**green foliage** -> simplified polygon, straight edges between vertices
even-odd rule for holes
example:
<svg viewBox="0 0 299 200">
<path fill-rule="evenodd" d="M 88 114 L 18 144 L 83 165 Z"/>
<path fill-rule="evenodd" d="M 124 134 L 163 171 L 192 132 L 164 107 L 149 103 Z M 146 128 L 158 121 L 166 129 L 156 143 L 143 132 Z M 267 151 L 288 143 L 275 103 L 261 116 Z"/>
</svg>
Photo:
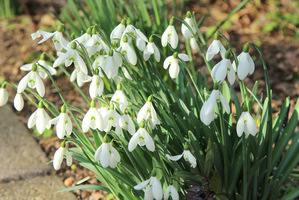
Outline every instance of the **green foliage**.
<svg viewBox="0 0 299 200">
<path fill-rule="evenodd" d="M 34 125 L 33 132 L 34 133 L 38 136 L 42 136 L 44 138 L 48 138 L 52 136 L 53 132 L 53 130 L 51 129 L 45 129 L 45 130 L 41 135 L 37 130 L 35 126 Z"/>
<path fill-rule="evenodd" d="M 18 2 L 17 0 L 0 0 L 0 18 L 5 19 L 9 19 L 15 16 L 17 13 L 19 7 Z"/>
</svg>

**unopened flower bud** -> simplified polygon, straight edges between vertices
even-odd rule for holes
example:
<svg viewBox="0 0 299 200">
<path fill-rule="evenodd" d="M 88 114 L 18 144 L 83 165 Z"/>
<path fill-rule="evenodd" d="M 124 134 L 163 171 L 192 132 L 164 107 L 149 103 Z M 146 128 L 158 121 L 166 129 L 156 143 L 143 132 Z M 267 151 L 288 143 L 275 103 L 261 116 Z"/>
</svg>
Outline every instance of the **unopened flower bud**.
<svg viewBox="0 0 299 200">
<path fill-rule="evenodd" d="M 38 71 L 37 70 L 37 66 L 35 62 L 32 66 L 31 70 L 34 72 Z"/>
<path fill-rule="evenodd" d="M 73 42 L 71 45 L 71 49 L 76 49 L 77 44 L 75 43 L 77 42 Z"/>
</svg>

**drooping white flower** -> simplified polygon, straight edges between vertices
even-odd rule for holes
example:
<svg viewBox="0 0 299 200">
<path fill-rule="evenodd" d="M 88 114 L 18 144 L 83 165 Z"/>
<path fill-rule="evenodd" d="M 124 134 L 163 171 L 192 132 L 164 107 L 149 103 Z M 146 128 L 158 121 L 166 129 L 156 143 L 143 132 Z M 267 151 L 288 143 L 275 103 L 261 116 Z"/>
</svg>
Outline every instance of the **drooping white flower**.
<svg viewBox="0 0 299 200">
<path fill-rule="evenodd" d="M 253 60 L 248 52 L 249 48 L 249 46 L 250 45 L 246 44 L 243 49 L 243 51 L 237 58 L 239 64 L 237 68 L 237 73 L 238 77 L 240 80 L 244 80 L 248 74 L 252 75 L 255 69 L 255 65 L 253 61 Z M 236 70 L 236 65 L 234 61 L 233 64 L 233 66 Z"/>
<path fill-rule="evenodd" d="M 121 37 L 120 44 L 121 47 L 124 42 L 124 36 L 128 37 L 127 38 L 127 43 L 130 44 L 131 44 L 132 40 L 131 34 L 132 36 L 137 38 L 136 29 L 131 23 L 132 23 L 130 19 L 127 19 L 126 25 L 127 25 Z"/>
<path fill-rule="evenodd" d="M 94 61 L 92 65 L 94 70 L 100 68 L 101 68 L 102 64 L 104 61 L 106 57 L 106 56 L 101 53 L 103 52 L 100 52 L 100 54 Z M 104 76 L 101 71 L 100 69 L 99 71 L 99 75 L 102 77 L 104 77 Z"/>
<path fill-rule="evenodd" d="M 126 34 L 123 38 L 123 42 L 120 47 L 120 51 L 124 56 L 129 63 L 133 65 L 136 65 L 137 63 L 137 57 L 135 52 L 129 44 L 128 41 Z"/>
<path fill-rule="evenodd" d="M 16 110 L 21 111 L 23 109 L 24 105 L 24 101 L 22 95 L 23 94 L 17 93 L 14 99 L 14 106 Z"/>
<path fill-rule="evenodd" d="M 210 96 L 201 109 L 200 114 L 200 118 L 203 123 L 208 126 L 215 118 L 215 107 L 217 104 L 217 102 L 221 102 L 222 105 L 225 111 L 228 113 L 230 112 L 230 108 L 228 103 L 227 101 L 218 89 L 217 86 L 212 92 L 210 95 Z"/>
<path fill-rule="evenodd" d="M 189 59 L 188 55 L 175 52 L 173 55 L 166 58 L 163 64 L 164 69 L 167 69 L 169 65 L 169 73 L 170 77 L 174 79 L 175 78 L 178 76 L 180 70 L 179 63 L 179 58 L 184 61 L 189 61 Z"/>
<path fill-rule="evenodd" d="M 91 38 L 87 40 L 87 41 L 83 43 L 83 45 L 86 49 L 88 53 L 89 57 L 90 57 L 96 53 L 103 49 L 103 50 L 107 52 L 109 51 L 109 47 L 108 46 L 103 40 L 96 32 L 96 30 L 94 26 L 92 29 L 92 34 Z"/>
<path fill-rule="evenodd" d="M 146 121 L 149 120 L 151 127 L 154 128 L 155 126 L 160 124 L 160 122 L 157 116 L 156 112 L 152 103 L 152 94 L 148 99 L 146 103 L 144 105 L 140 110 L 137 115 L 137 122 L 140 123 L 144 120 Z"/>
<path fill-rule="evenodd" d="M 144 199 L 147 200 L 154 200 L 154 199 L 158 200 L 162 200 L 163 192 L 161 183 L 157 177 L 155 172 L 153 172 L 151 177 L 150 178 L 150 179 L 144 181 L 135 186 L 134 187 L 135 190 L 141 190 L 146 187 Z"/>
<path fill-rule="evenodd" d="M 41 78 L 37 72 L 37 65 L 35 64 L 32 65 L 32 70 L 26 75 L 22 78 L 18 85 L 17 90 L 18 93 L 22 93 L 26 88 L 27 86 L 33 89 L 36 88 L 37 91 L 40 96 L 43 97 L 45 93 L 45 88 Z"/>
<path fill-rule="evenodd" d="M 127 80 L 132 80 L 132 78 L 130 74 L 129 74 L 127 70 L 124 66 L 122 67 L 121 68 L 121 69 L 124 74 L 125 78 L 129 79 Z M 118 85 L 119 80 L 117 83 Z"/>
<path fill-rule="evenodd" d="M 171 156 L 167 154 L 166 155 L 166 156 L 169 160 L 176 161 L 180 159 L 182 156 L 185 160 L 185 161 L 189 162 L 191 165 L 191 167 L 195 168 L 197 165 L 196 159 L 191 153 L 189 150 L 187 145 L 184 145 L 184 149 L 183 153 L 175 156 Z"/>
<path fill-rule="evenodd" d="M 38 109 L 30 116 L 28 121 L 27 125 L 29 129 L 36 125 L 37 132 L 38 131 L 41 135 L 45 130 L 46 129 L 50 129 L 51 125 L 50 123 L 49 123 L 51 119 L 44 109 L 43 107 L 43 103 L 41 102 L 40 101 Z"/>
<path fill-rule="evenodd" d="M 100 146 L 96 151 L 94 156 L 94 160 L 96 161 L 100 161 L 101 164 L 103 168 L 107 168 L 109 165 L 111 168 L 115 168 L 116 167 L 118 162 L 120 162 L 120 156 L 117 150 L 109 143 L 103 142 Z"/>
<path fill-rule="evenodd" d="M 143 120 L 140 124 L 140 127 L 134 135 L 133 135 L 128 144 L 128 149 L 131 153 L 137 146 L 137 145 L 142 146 L 146 146 L 146 147 L 149 151 L 154 152 L 155 150 L 155 146 L 154 141 L 147 131 L 144 127 L 144 122 Z"/>
<path fill-rule="evenodd" d="M 103 131 L 104 127 L 104 124 L 103 119 L 100 113 L 96 108 L 95 105 L 96 105 L 94 100 L 92 100 L 90 104 L 90 108 L 86 114 L 85 115 L 82 122 L 82 130 L 84 133 L 88 131 L 90 129 L 88 128 L 94 129 L 98 129 L 102 131 Z"/>
<path fill-rule="evenodd" d="M 131 115 L 126 114 L 125 113 L 122 117 L 124 124 L 122 128 L 126 130 L 132 135 L 135 133 L 135 126 L 133 121 L 131 117 L 129 116 Z"/>
<path fill-rule="evenodd" d="M 169 26 L 167 28 L 162 35 L 161 42 L 163 47 L 166 47 L 167 45 L 168 42 L 174 50 L 175 48 L 176 50 L 178 43 L 178 35 L 176 31 L 174 25 L 173 27 L 174 18 L 171 18 Z"/>
<path fill-rule="evenodd" d="M 68 42 L 66 40 L 63 36 L 62 32 L 63 30 L 63 26 L 61 25 L 59 25 L 56 32 L 50 33 L 45 31 L 39 30 L 36 32 L 31 34 L 32 39 L 34 40 L 42 36 L 43 37 L 42 40 L 41 40 L 37 43 L 40 44 L 44 42 L 53 36 L 52 40 L 54 44 L 55 48 L 57 51 L 61 51 L 62 49 L 66 49 L 67 47 Z"/>
<path fill-rule="evenodd" d="M 94 74 L 92 78 L 91 85 L 90 83 L 89 92 L 90 96 L 92 99 L 98 96 L 101 96 L 103 92 L 104 88 L 104 84 L 102 78 L 98 75 L 100 70 L 96 69 Z"/>
<path fill-rule="evenodd" d="M 123 112 L 124 112 L 127 106 L 128 106 L 128 102 L 126 97 L 122 90 L 121 89 L 121 85 L 120 82 L 117 86 L 117 89 L 111 99 L 111 102 L 116 102 L 118 105 L 122 113 Z M 115 106 L 117 106 L 116 103 Z"/>
<path fill-rule="evenodd" d="M 164 195 L 164 200 L 168 200 L 170 196 L 172 199 L 173 200 L 179 200 L 179 196 L 178 192 L 174 186 L 173 185 L 169 185 L 166 189 Z"/>
<path fill-rule="evenodd" d="M 53 166 L 55 170 L 59 170 L 62 162 L 65 157 L 66 161 L 67 166 L 71 166 L 72 164 L 72 157 L 70 153 L 65 147 L 65 142 L 62 142 L 61 147 L 55 152 L 53 160 Z"/>
<path fill-rule="evenodd" d="M 9 96 L 7 91 L 6 86 L 7 85 L 3 84 L 0 89 L 0 106 L 3 106 L 7 103 L 8 99 Z"/>
<path fill-rule="evenodd" d="M 240 138 L 244 132 L 246 134 L 251 134 L 253 136 L 257 135 L 256 134 L 257 127 L 255 122 L 253 118 L 248 111 L 243 111 L 237 123 L 237 134 Z"/>
<path fill-rule="evenodd" d="M 92 77 L 89 76 L 82 71 L 78 68 L 75 68 L 71 74 L 70 79 L 71 82 L 74 82 L 76 80 L 79 87 L 82 87 L 84 83 L 92 81 Z"/>
<path fill-rule="evenodd" d="M 122 127 L 124 126 L 124 122 L 122 118 L 116 111 L 114 108 L 114 104 L 112 102 L 110 105 L 110 109 L 107 110 L 107 113 L 106 113 L 104 118 L 103 119 L 104 122 L 103 122 L 105 126 L 104 129 L 105 132 L 109 132 L 113 126 L 114 128 L 115 126 L 115 133 L 119 136 L 121 133 Z"/>
<path fill-rule="evenodd" d="M 184 20 L 191 28 L 192 32 L 188 29 L 190 28 L 186 28 L 188 27 L 184 25 L 186 24 L 182 24 L 181 29 L 181 31 L 183 35 L 186 39 L 189 39 L 192 35 L 193 37 L 193 33 L 196 34 L 196 25 L 193 20 L 192 17 L 190 10 L 189 12 L 188 10 L 186 18 Z"/>
<path fill-rule="evenodd" d="M 138 29 L 135 29 L 136 33 L 136 44 L 137 48 L 141 51 L 144 51 L 145 50 L 146 42 L 148 42 L 148 40 L 146 36 Z"/>
<path fill-rule="evenodd" d="M 125 19 L 122 19 L 121 23 L 113 29 L 113 30 L 110 35 L 111 44 L 114 41 L 120 40 L 124 32 L 126 27 L 125 24 Z"/>
<path fill-rule="evenodd" d="M 196 40 L 194 36 L 191 36 L 190 41 L 190 43 L 191 49 L 196 50 L 198 49 L 198 45 Z"/>
<path fill-rule="evenodd" d="M 38 61 L 37 62 L 38 65 L 42 65 L 37 67 L 37 72 L 42 79 L 46 79 L 48 75 L 47 73 L 41 66 L 45 67 L 50 73 L 51 75 L 55 75 L 57 73 L 55 69 L 51 66 L 47 64 L 44 58 L 45 56 L 43 53 L 40 57 L 40 60 Z M 29 63 L 31 64 L 26 64 L 20 67 L 20 70 L 27 71 L 31 71 L 32 69 L 33 64 L 37 64 L 35 63 Z"/>
<path fill-rule="evenodd" d="M 160 62 L 160 54 L 159 50 L 153 41 L 153 36 L 151 36 L 147 45 L 145 48 L 144 52 L 143 53 L 143 57 L 146 62 L 153 53 L 154 55 L 154 56 L 157 62 Z"/>
<path fill-rule="evenodd" d="M 226 50 L 224 46 L 222 44 L 219 39 L 219 34 L 217 33 L 215 33 L 214 39 L 210 46 L 209 47 L 207 51 L 206 56 L 207 61 L 210 61 L 216 54 L 220 52 L 222 58 L 224 59 L 225 57 Z"/>
<path fill-rule="evenodd" d="M 68 48 L 66 53 L 62 54 L 57 58 L 53 64 L 53 66 L 54 68 L 58 66 L 63 63 L 65 63 L 65 67 L 69 67 L 73 62 L 75 67 L 75 68 L 79 68 L 77 69 L 81 71 L 85 74 L 89 74 L 88 73 L 87 67 L 84 61 L 81 57 L 76 50 L 76 46 L 77 46 L 76 42 L 72 42 L 74 43 L 71 43 L 71 48 Z"/>
<path fill-rule="evenodd" d="M 61 109 L 61 113 L 55 118 L 50 121 L 51 124 L 56 124 L 56 133 L 58 138 L 63 139 L 66 134 L 69 135 L 72 133 L 72 124 L 71 120 L 67 114 L 65 105 L 63 105 Z"/>
<path fill-rule="evenodd" d="M 110 48 L 108 55 L 102 63 L 101 66 L 103 70 L 109 79 L 113 78 L 113 77 L 117 76 L 119 67 L 121 67 L 122 63 L 122 59 L 118 52 L 116 52 L 111 49 Z"/>
<path fill-rule="evenodd" d="M 230 54 L 229 49 L 226 54 L 224 59 L 223 59 L 213 67 L 211 74 L 211 76 L 215 79 L 217 83 L 222 83 L 224 80 L 227 75 L 228 80 L 231 85 L 233 85 L 235 81 L 235 70 L 232 66 L 231 62 L 229 58 L 230 56 Z"/>
</svg>

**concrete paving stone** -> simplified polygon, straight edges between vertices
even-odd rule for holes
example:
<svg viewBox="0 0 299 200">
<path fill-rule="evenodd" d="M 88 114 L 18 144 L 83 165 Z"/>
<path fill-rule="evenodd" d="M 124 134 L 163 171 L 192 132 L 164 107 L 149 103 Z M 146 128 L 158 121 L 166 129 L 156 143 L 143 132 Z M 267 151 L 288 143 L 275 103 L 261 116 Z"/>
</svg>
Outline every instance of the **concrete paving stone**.
<svg viewBox="0 0 299 200">
<path fill-rule="evenodd" d="M 40 146 L 32 137 L 29 133 L 27 128 L 18 120 L 16 116 L 8 105 L 0 107 L 0 182 L 7 182 L 11 180 L 17 180 L 35 176 L 40 175 L 44 175 L 51 171 L 51 165 L 47 165 L 48 160 L 45 155 Z"/>
<path fill-rule="evenodd" d="M 3 200 L 60 200 L 75 200 L 76 198 L 74 194 L 70 192 L 56 192 L 65 188 L 61 180 L 56 176 L 43 176 L 41 177 L 29 178 L 29 179 L 17 181 L 12 181 L 8 183 L 4 183 L 0 184 L 0 199 Z"/>
</svg>

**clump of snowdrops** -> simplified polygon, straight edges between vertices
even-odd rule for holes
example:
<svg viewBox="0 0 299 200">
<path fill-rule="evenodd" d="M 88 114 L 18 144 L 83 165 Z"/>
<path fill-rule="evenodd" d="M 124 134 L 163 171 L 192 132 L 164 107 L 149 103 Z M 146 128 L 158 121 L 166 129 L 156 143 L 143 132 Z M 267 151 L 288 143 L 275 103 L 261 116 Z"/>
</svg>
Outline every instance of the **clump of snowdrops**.
<svg viewBox="0 0 299 200">
<path fill-rule="evenodd" d="M 284 195 L 279 189 L 297 164 L 298 138 L 297 133 L 285 156 L 280 158 L 298 123 L 298 102 L 293 116 L 287 124 L 289 99 L 284 102 L 277 117 L 272 121 L 271 94 L 266 66 L 259 47 L 251 42 L 244 44 L 243 52 L 238 55 L 233 51 L 228 40 L 219 32 L 215 33 L 214 38 L 208 47 L 198 27 L 193 14 L 187 12 L 185 19 L 172 17 L 167 28 L 162 35 L 147 35 L 139 30 L 129 18 L 125 18 L 112 31 L 109 38 L 95 25 L 87 29 L 86 33 L 78 37 L 65 31 L 64 25 L 59 25 L 56 32 L 51 33 L 39 30 L 31 35 L 33 40 L 39 39 L 39 44 L 51 38 L 56 50 L 56 55 L 50 55 L 45 52 L 41 53 L 40 60 L 20 67 L 20 69 L 28 72 L 17 85 L 7 82 L 3 83 L 0 92 L 0 107 L 8 101 L 7 85 L 17 88 L 13 106 L 20 112 L 24 107 L 24 96 L 38 108 L 28 119 L 28 128 L 35 127 L 41 135 L 45 130 L 56 126 L 56 133 L 61 142 L 61 146 L 54 155 L 53 166 L 55 170 L 59 170 L 64 157 L 68 166 L 72 165 L 72 159 L 78 160 L 81 165 L 94 172 L 98 178 L 105 186 L 90 186 L 90 188 L 108 191 L 113 194 L 115 198 L 128 200 L 139 199 L 193 199 L 210 197 L 220 199 L 274 199 Z M 69 104 L 53 78 L 58 71 L 62 71 L 86 102 L 85 109 L 81 110 Z M 265 74 L 267 97 L 257 93 L 258 81 L 251 90 L 242 81 L 255 72 L 255 61 L 250 57 L 249 48 L 256 50 L 260 56 Z M 46 92 L 43 82 L 47 77 L 51 80 L 55 88 L 63 103 L 58 109 L 55 103 L 43 98 Z M 214 83 L 207 83 L 207 74 L 198 70 L 206 67 L 193 65 L 198 58 L 204 60 Z M 183 38 L 186 42 L 186 54 L 178 51 L 178 45 Z M 213 57 L 218 54 L 222 57 L 221 61 L 214 65 Z M 240 90 L 242 99 L 238 99 L 232 85 Z M 85 84 L 89 84 L 88 95 L 80 88 Z M 193 56 L 192 50 L 199 51 L 199 56 Z M 298 192 L 291 190 L 288 195 L 298 195 Z M 181 31 L 178 35 L 177 24 L 181 24 Z M 69 67 L 73 69 L 71 74 L 65 69 Z M 164 57 L 162 51 L 171 53 Z M 253 112 L 253 104 L 259 108 Z"/>
</svg>

